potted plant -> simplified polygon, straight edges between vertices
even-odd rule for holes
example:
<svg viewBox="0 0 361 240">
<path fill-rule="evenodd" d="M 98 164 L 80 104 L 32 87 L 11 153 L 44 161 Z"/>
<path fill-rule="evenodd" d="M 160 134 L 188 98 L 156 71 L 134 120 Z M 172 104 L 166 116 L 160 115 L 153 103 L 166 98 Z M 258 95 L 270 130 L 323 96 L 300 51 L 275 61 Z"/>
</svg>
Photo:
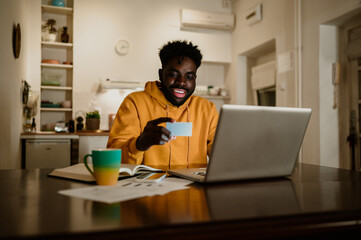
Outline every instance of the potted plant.
<svg viewBox="0 0 361 240">
<path fill-rule="evenodd" d="M 99 129 L 100 121 L 100 116 L 99 111 L 96 110 L 91 112 L 86 113 L 86 123 L 85 123 L 87 131 L 88 130 L 97 130 Z"/>
<path fill-rule="evenodd" d="M 46 36 L 45 40 L 47 41 L 54 42 L 56 41 L 57 31 L 57 30 L 54 25 L 56 24 L 56 20 L 52 19 L 48 19 L 43 26 L 43 28 L 46 32 Z"/>
</svg>

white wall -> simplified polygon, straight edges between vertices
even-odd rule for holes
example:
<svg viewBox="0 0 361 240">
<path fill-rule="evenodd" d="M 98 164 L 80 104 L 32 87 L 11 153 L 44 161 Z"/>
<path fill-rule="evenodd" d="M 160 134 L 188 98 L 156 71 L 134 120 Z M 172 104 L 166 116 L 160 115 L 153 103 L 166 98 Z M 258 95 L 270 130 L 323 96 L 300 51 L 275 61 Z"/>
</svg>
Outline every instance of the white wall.
<svg viewBox="0 0 361 240">
<path fill-rule="evenodd" d="M 226 86 L 232 86 L 232 102 L 240 104 L 246 104 L 248 99 L 244 74 L 240 69 L 240 64 L 246 65 L 246 60 L 243 54 L 272 39 L 276 40 L 276 56 L 289 51 L 293 51 L 297 54 L 294 62 L 296 69 L 277 75 L 277 87 L 285 86 L 285 91 L 281 91 L 282 103 L 288 106 L 299 106 L 312 108 L 313 112 L 305 137 L 302 150 L 302 158 L 304 163 L 318 164 L 326 166 L 340 167 L 340 161 L 338 154 L 338 123 L 337 112 L 332 109 L 333 99 L 333 88 L 331 81 L 330 63 L 336 59 L 337 43 L 334 30 L 322 25 L 329 21 L 360 7 L 360 1 L 356 0 L 275 0 L 269 1 L 243 0 L 236 1 L 233 10 L 237 17 L 237 28 L 233 31 L 232 38 L 233 45 L 232 50 L 232 63 L 226 81 Z M 258 3 L 262 3 L 263 9 L 263 20 L 259 23 L 248 27 L 243 20 L 246 11 Z M 300 37 L 301 50 L 300 65 L 298 63 L 298 37 Z M 298 19 L 299 19 L 302 27 L 298 30 Z M 301 65 L 301 70 L 296 67 Z"/>
<path fill-rule="evenodd" d="M 157 79 L 157 71 L 160 66 L 157 54 L 161 45 L 170 40 L 179 39 L 185 39 L 190 40 L 199 45 L 204 55 L 204 59 L 211 65 L 215 62 L 222 63 L 224 74 L 224 63 L 231 61 L 231 33 L 220 31 L 180 31 L 179 14 L 181 8 L 189 8 L 208 11 L 225 12 L 231 12 L 230 8 L 222 6 L 222 0 L 186 0 L 182 1 L 170 0 L 109 0 L 105 1 L 91 0 L 74 0 L 75 13 L 74 22 L 74 113 L 78 110 L 88 111 L 92 103 L 103 109 L 103 128 L 107 129 L 107 113 L 114 113 L 117 109 L 124 94 L 114 90 L 107 92 L 97 92 L 99 80 L 105 78 L 128 80 L 134 79 L 144 81 Z M 34 92 L 40 92 L 40 77 L 41 48 L 40 44 L 41 0 L 0 0 L 0 27 L 2 33 L 0 39 L 1 52 L 0 61 L 0 107 L 4 113 L 0 119 L 0 125 L 2 130 L 0 154 L 0 168 L 19 168 L 21 155 L 20 138 L 22 125 L 21 80 L 26 79 Z M 12 51 L 12 24 L 20 22 L 22 30 L 22 51 L 19 59 L 14 59 Z M 114 50 L 114 44 L 120 39 L 127 39 L 131 45 L 131 49 L 128 55 L 124 56 L 117 55 Z M 39 129 L 39 114 L 37 114 L 37 124 Z"/>
<path fill-rule="evenodd" d="M 232 62 L 228 76 L 226 80 L 226 86 L 232 89 L 231 95 L 233 103 L 242 104 L 248 104 L 247 99 L 253 99 L 249 96 L 244 96 L 251 93 L 244 88 L 247 87 L 247 80 L 244 72 L 240 72 L 240 68 L 246 69 L 246 66 L 240 66 L 248 63 L 243 56 L 248 56 L 249 52 L 254 49 L 267 43 L 275 41 L 275 51 L 276 57 L 281 54 L 286 52 L 295 50 L 294 39 L 295 32 L 294 15 L 294 1 L 286 0 L 258 1 L 260 0 L 243 0 L 234 2 L 233 11 L 237 17 L 236 28 L 233 32 L 232 37 Z M 278 105 L 295 106 L 296 104 L 294 95 L 295 89 L 294 69 L 283 73 L 278 73 L 276 87 L 278 88 L 277 99 Z M 247 11 L 259 3 L 262 3 L 262 21 L 251 26 L 247 25 L 245 18 Z M 280 91 L 280 86 L 285 86 L 285 91 Z"/>
<path fill-rule="evenodd" d="M 316 1 L 310 0 L 301 0 L 302 17 L 302 98 L 303 100 L 302 105 L 313 109 L 312 117 L 303 146 L 304 146 L 304 162 L 313 164 L 336 167 L 341 166 L 341 161 L 334 148 L 338 138 L 338 131 L 333 128 L 338 122 L 337 115 L 332 110 L 330 104 L 326 104 L 333 98 L 331 78 L 330 72 L 330 66 L 324 64 L 336 58 L 335 51 L 331 52 L 326 55 L 325 48 L 331 47 L 335 47 L 336 43 L 335 36 L 328 33 L 329 40 L 324 40 L 327 29 L 320 26 L 347 13 L 361 6 L 359 0 L 345 0 L 341 1 L 335 0 L 320 0 Z M 320 44 L 326 44 L 330 45 L 320 47 Z M 327 11 L 324 10 L 327 5 Z M 332 140 L 326 140 L 327 138 Z"/>
<path fill-rule="evenodd" d="M 186 39 L 199 46 L 204 56 L 204 60 L 210 62 L 227 63 L 231 62 L 231 32 L 208 30 L 186 31 L 180 30 L 180 9 L 187 8 L 218 12 L 231 12 L 231 8 L 222 8 L 222 0 L 185 0 L 181 1 L 175 0 L 109 0 L 105 1 L 91 0 L 75 0 L 74 9 L 74 111 L 82 110 L 87 112 L 93 108 L 99 109 L 101 113 L 101 129 L 107 129 L 108 124 L 107 119 L 108 113 L 115 113 L 124 97 L 123 93 L 116 90 L 98 91 L 99 81 L 107 78 L 119 80 L 137 80 L 144 82 L 158 79 L 158 70 L 161 66 L 158 55 L 159 48 L 169 40 Z M 130 41 L 130 52 L 124 56 L 117 55 L 114 49 L 115 43 L 122 38 Z"/>
<path fill-rule="evenodd" d="M 121 102 L 129 91 L 110 90 L 100 91 L 99 86 L 100 80 L 108 78 L 118 80 L 137 80 L 143 82 L 157 79 L 157 73 L 160 63 L 158 56 L 158 49 L 169 40 L 182 39 L 190 40 L 201 48 L 205 62 L 201 68 L 198 78 L 199 82 L 216 82 L 223 86 L 225 63 L 229 64 L 231 60 L 231 32 L 227 31 L 205 30 L 194 30 L 186 31 L 180 29 L 180 9 L 189 8 L 210 11 L 230 13 L 232 8 L 222 6 L 222 0 L 177 1 L 173 0 L 110 0 L 106 1 L 90 0 L 74 0 L 74 33 L 71 37 L 74 41 L 74 47 L 73 60 L 74 64 L 73 91 L 73 117 L 80 111 L 86 112 L 95 109 L 101 110 L 101 129 L 108 129 L 108 113 L 116 113 Z M 40 93 L 40 81 L 41 77 L 39 65 L 41 58 L 40 33 L 41 13 L 40 7 L 42 0 L 32 0 L 29 9 L 30 14 L 29 19 L 30 34 L 28 39 L 31 58 L 28 62 L 28 81 L 31 85 L 33 91 Z M 121 39 L 127 39 L 130 43 L 130 50 L 128 54 L 120 57 L 115 51 L 115 43 Z M 217 71 L 221 68 L 223 75 L 220 80 L 219 74 L 204 74 L 203 68 L 213 71 Z M 40 129 L 39 113 L 36 118 L 38 129 Z"/>
<path fill-rule="evenodd" d="M 1 53 L 0 58 L 0 108 L 2 112 L 0 119 L 1 134 L 0 141 L 0 168 L 20 168 L 20 156 L 21 152 L 20 143 L 20 134 L 22 130 L 22 112 L 21 93 L 22 79 L 26 79 L 27 35 L 27 1 L 17 0 L 8 1 L 2 0 L 0 2 L 0 29 L 1 33 L 0 38 Z M 21 29 L 21 48 L 20 57 L 17 59 L 14 58 L 12 47 L 12 39 L 13 25 L 19 23 L 20 23 Z"/>
<path fill-rule="evenodd" d="M 28 4 L 27 16 L 28 22 L 28 30 L 29 34 L 26 40 L 29 47 L 28 50 L 29 53 L 26 65 L 27 65 L 27 80 L 30 85 L 32 90 L 39 94 L 40 93 L 41 77 L 40 67 L 41 57 L 41 14 L 41 0 L 27 0 L 27 2 L 32 4 Z M 38 105 L 40 108 L 40 99 Z M 38 117 L 40 114 L 38 112 Z M 38 126 L 39 129 L 39 123 Z"/>
<path fill-rule="evenodd" d="M 336 167 L 340 167 L 339 154 L 339 139 L 338 126 L 339 122 L 338 115 L 338 108 L 334 109 L 333 107 L 335 99 L 334 92 L 334 87 L 331 83 L 332 79 L 332 63 L 338 62 L 338 32 L 336 26 L 332 26 L 320 25 L 320 42 L 319 63 L 320 71 L 319 75 L 320 103 L 320 165 Z"/>
<path fill-rule="evenodd" d="M 201 47 L 207 61 L 232 62 L 230 66 L 225 68 L 226 86 L 231 89 L 232 103 L 241 103 L 246 101 L 244 86 L 236 80 L 244 73 L 238 68 L 239 62 L 244 62 L 239 55 L 272 39 L 276 39 L 276 54 L 296 50 L 295 15 L 297 0 L 282 0 L 262 1 L 264 9 L 263 21 L 251 27 L 246 26 L 242 19 L 247 10 L 260 1 L 254 0 L 234 1 L 234 12 L 237 16 L 236 28 L 232 34 L 215 31 L 180 31 L 179 26 L 179 8 L 190 8 L 221 12 L 230 12 L 230 8 L 223 8 L 220 0 L 177 1 L 173 0 L 111 0 L 105 1 L 87 0 L 75 0 L 74 73 L 74 109 L 88 110 L 91 102 L 95 104 L 107 102 L 104 112 L 111 112 L 117 109 L 123 95 L 116 91 L 110 94 L 97 93 L 99 78 L 138 79 L 144 81 L 156 79 L 159 62 L 157 54 L 158 49 L 164 42 L 176 38 L 185 38 L 193 41 Z M 32 90 L 40 90 L 40 26 L 40 1 L 0 0 L 0 24 L 2 32 L 0 39 L 2 54 L 0 58 L 1 67 L 0 76 L 0 103 L 4 113 L 0 121 L 2 129 L 0 160 L 0 168 L 12 168 L 20 166 L 20 136 L 22 122 L 20 93 L 21 79 L 26 79 L 32 86 Z M 334 152 L 323 139 L 337 138 L 336 131 L 327 132 L 327 128 L 333 127 L 337 119 L 327 103 L 332 96 L 328 69 L 321 66 L 326 62 L 321 60 L 326 51 L 319 46 L 325 36 L 320 29 L 321 25 L 360 6 L 360 0 L 301 0 L 302 42 L 302 64 L 301 106 L 313 108 L 313 113 L 303 147 L 304 162 L 308 163 L 335 166 L 338 160 L 327 160 Z M 294 70 L 279 76 L 280 81 L 287 87 L 283 97 L 291 105 L 296 105 L 297 79 Z M 14 60 L 11 48 L 11 24 L 21 22 L 23 32 L 22 51 L 20 59 Z M 124 58 L 115 54 L 114 47 L 115 42 L 122 38 L 129 40 L 131 44 L 131 51 Z"/>
<path fill-rule="evenodd" d="M 226 80 L 228 86 L 233 86 L 232 102 L 239 104 L 253 104 L 253 94 L 250 85 L 250 80 L 249 73 L 240 72 L 241 68 L 249 71 L 249 67 L 257 62 L 257 58 L 272 54 L 276 60 L 282 54 L 296 51 L 294 43 L 295 39 L 295 31 L 294 14 L 295 8 L 294 1 L 280 0 L 267 1 L 245 0 L 245 1 L 236 1 L 233 10 L 237 17 L 237 28 L 233 31 L 232 38 L 233 45 L 232 52 L 232 64 L 230 70 L 229 76 Z M 286 71 L 282 72 L 277 72 L 276 83 L 276 102 L 277 106 L 296 106 L 297 104 L 294 92 L 296 92 L 295 70 L 294 67 Z M 247 10 L 262 2 L 262 21 L 251 26 L 247 25 L 245 18 Z M 295 65 L 295 58 L 292 60 Z"/>
<path fill-rule="evenodd" d="M 86 154 L 92 153 L 92 150 L 97 149 L 102 149 L 106 148 L 107 143 L 108 139 L 108 136 L 79 136 L 79 163 L 83 163 L 83 159 Z M 91 163 L 91 159 L 90 157 L 88 162 Z"/>
</svg>

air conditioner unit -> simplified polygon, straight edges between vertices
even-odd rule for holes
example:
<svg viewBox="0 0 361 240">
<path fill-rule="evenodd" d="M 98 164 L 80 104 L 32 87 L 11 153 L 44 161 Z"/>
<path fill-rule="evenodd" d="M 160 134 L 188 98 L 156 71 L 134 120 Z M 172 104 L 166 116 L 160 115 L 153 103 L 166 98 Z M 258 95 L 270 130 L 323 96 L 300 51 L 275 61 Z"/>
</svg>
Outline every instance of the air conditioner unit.
<svg viewBox="0 0 361 240">
<path fill-rule="evenodd" d="M 141 81 L 133 81 L 115 80 L 111 80 L 107 78 L 106 80 L 101 80 L 100 83 L 100 88 L 103 89 L 132 89 L 136 90 L 141 89 L 144 85 L 139 82 Z"/>
<path fill-rule="evenodd" d="M 181 9 L 181 27 L 185 28 L 189 27 L 194 28 L 203 28 L 223 30 L 231 30 L 234 28 L 235 20 L 235 16 L 232 14 L 209 12 L 207 12 L 189 9 Z"/>
</svg>

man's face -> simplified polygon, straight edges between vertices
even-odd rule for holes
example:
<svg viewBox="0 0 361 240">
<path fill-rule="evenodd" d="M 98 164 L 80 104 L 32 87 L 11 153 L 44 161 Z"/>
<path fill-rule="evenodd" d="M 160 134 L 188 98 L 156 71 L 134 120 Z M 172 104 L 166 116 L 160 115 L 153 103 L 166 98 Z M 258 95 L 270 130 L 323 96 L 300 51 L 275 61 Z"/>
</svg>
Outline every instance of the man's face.
<svg viewBox="0 0 361 240">
<path fill-rule="evenodd" d="M 159 78 L 162 84 L 161 88 L 167 100 L 174 105 L 178 107 L 180 106 L 191 96 L 195 89 L 196 83 L 196 73 L 197 69 L 195 63 L 191 58 L 185 57 L 174 57 L 163 69 L 159 69 Z"/>
</svg>

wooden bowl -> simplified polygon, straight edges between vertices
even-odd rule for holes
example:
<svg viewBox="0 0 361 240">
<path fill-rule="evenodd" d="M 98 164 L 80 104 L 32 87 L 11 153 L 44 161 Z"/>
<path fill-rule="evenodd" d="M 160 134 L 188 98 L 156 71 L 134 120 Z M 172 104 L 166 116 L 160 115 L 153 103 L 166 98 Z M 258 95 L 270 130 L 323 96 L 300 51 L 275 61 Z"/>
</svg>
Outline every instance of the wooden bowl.
<svg viewBox="0 0 361 240">
<path fill-rule="evenodd" d="M 43 58 L 42 63 L 55 64 L 60 64 L 60 61 L 58 60 L 48 59 L 44 59 Z"/>
</svg>

